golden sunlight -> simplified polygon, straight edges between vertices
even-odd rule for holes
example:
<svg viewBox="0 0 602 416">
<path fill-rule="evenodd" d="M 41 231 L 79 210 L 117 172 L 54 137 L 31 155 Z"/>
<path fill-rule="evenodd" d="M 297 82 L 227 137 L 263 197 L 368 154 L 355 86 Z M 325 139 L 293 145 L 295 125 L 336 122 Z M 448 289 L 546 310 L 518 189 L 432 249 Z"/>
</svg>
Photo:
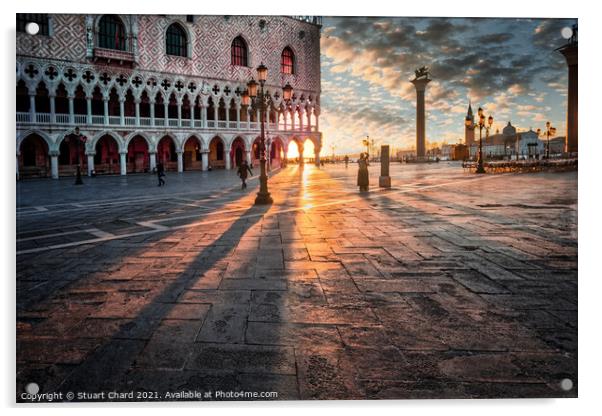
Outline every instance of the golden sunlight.
<svg viewBox="0 0 602 416">
<path fill-rule="evenodd" d="M 314 157 L 314 145 L 311 140 L 307 139 L 304 143 L 304 147 L 303 156 L 306 159 Z M 287 157 L 289 159 L 295 158 L 299 157 L 299 150 L 296 141 L 291 141 L 288 148 Z"/>
</svg>

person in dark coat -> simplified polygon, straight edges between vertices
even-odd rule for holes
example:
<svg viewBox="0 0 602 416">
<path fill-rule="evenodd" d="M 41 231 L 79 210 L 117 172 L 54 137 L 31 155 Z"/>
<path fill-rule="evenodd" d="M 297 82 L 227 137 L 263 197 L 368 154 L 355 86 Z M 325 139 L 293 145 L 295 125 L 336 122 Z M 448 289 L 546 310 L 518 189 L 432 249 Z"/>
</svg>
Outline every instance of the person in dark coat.
<svg viewBox="0 0 602 416">
<path fill-rule="evenodd" d="M 247 187 L 246 180 L 248 176 L 249 172 L 252 176 L 254 174 L 253 173 L 246 160 L 243 160 L 238 167 L 238 172 L 237 170 L 238 175 L 241 179 L 242 183 L 242 189 L 246 189 Z"/>
<path fill-rule="evenodd" d="M 165 176 L 165 170 L 164 166 L 162 162 L 159 162 L 156 169 L 157 173 L 158 181 L 158 186 L 162 186 L 165 185 L 165 180 L 163 179 Z"/>
<path fill-rule="evenodd" d="M 358 168 L 357 184 L 360 188 L 360 192 L 364 192 L 368 191 L 369 181 L 369 177 L 368 168 L 369 164 L 367 154 L 362 153 L 358 161 L 359 169 Z"/>
</svg>

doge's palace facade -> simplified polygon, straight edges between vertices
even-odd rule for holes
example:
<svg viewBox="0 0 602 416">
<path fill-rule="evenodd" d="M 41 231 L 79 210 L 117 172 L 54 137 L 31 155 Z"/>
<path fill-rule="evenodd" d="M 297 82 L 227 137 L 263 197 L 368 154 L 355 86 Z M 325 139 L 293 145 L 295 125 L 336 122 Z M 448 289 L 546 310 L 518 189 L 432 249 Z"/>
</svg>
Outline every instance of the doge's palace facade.
<svg viewBox="0 0 602 416">
<path fill-rule="evenodd" d="M 313 141 L 317 163 L 322 142 L 319 127 L 320 105 L 320 21 L 316 17 L 253 16 L 127 15 L 38 15 L 17 16 L 16 97 L 17 164 L 19 177 L 57 177 L 73 174 L 79 161 L 88 174 L 122 174 L 153 171 L 159 161 L 172 171 L 204 170 L 220 168 L 233 169 L 243 158 L 254 164 L 259 157 L 259 112 L 256 107 L 242 105 L 241 95 L 250 79 L 257 76 L 255 68 L 262 63 L 269 69 L 265 88 L 269 103 L 266 120 L 270 165 L 276 167 L 283 161 L 290 145 L 294 142 L 302 153 L 305 140 Z M 40 34 L 31 35 L 19 30 L 29 20 L 40 24 Z M 282 98 L 282 87 L 288 83 L 294 88 L 292 100 L 285 102 Z M 77 126 L 81 136 L 73 134 Z"/>
</svg>

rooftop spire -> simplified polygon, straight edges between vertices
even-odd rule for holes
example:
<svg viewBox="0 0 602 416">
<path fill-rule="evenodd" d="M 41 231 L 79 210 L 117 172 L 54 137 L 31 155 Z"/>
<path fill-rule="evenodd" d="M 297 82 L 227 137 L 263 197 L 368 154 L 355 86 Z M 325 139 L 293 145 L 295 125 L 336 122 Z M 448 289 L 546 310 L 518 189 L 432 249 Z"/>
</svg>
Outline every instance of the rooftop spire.
<svg viewBox="0 0 602 416">
<path fill-rule="evenodd" d="M 468 116 L 472 117 L 473 115 L 473 113 L 471 105 L 471 101 L 469 98 L 469 104 L 468 108 L 467 115 Z"/>
</svg>

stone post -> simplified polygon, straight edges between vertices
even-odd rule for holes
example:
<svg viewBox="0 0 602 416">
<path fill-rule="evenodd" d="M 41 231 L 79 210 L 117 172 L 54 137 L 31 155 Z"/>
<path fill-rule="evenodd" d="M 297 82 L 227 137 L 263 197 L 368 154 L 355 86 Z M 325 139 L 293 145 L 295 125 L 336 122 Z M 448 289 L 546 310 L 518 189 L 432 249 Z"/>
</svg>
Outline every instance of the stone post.
<svg viewBox="0 0 602 416">
<path fill-rule="evenodd" d="M 381 145 L 381 155 L 380 159 L 381 163 L 381 173 L 379 179 L 379 187 L 387 188 L 391 188 L 391 178 L 389 172 L 390 159 L 389 156 L 389 145 Z"/>
<path fill-rule="evenodd" d="M 417 95 L 416 110 L 416 139 L 417 159 L 423 159 L 426 155 L 425 130 L 425 92 L 426 86 L 431 80 L 428 78 L 418 78 L 411 81 L 415 86 Z"/>
</svg>

